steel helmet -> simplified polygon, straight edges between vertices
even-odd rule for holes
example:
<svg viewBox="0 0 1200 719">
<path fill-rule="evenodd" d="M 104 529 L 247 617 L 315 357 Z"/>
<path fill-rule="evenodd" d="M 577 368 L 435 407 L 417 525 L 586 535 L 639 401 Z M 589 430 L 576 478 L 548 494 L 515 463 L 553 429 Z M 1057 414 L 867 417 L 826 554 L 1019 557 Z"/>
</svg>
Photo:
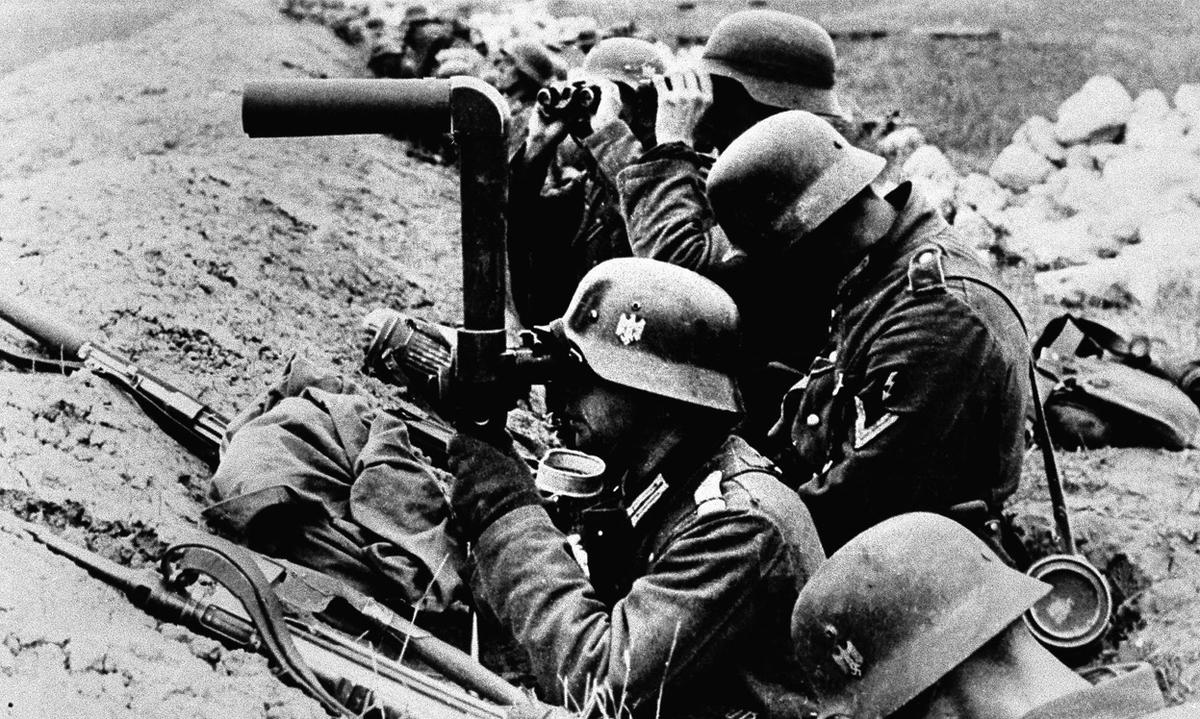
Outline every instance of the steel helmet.
<svg viewBox="0 0 1200 719">
<path fill-rule="evenodd" d="M 656 75 L 663 74 L 666 70 L 666 62 L 662 52 L 650 42 L 635 38 L 615 37 L 602 40 L 586 55 L 582 68 L 588 74 L 601 77 L 611 81 L 635 85 L 651 80 Z"/>
<path fill-rule="evenodd" d="M 764 119 L 735 139 L 719 157 L 708 174 L 707 189 L 716 219 L 734 242 L 744 245 L 747 237 L 767 235 L 786 238 L 789 242 L 812 231 L 876 179 L 886 164 L 884 158 L 854 147 L 826 121 L 806 111 L 788 111 Z"/>
<path fill-rule="evenodd" d="M 538 85 L 544 85 L 558 79 L 565 77 L 566 71 L 562 64 L 555 58 L 550 50 L 543 43 L 527 39 L 516 39 L 505 45 L 502 52 L 511 60 L 516 69 Z"/>
<path fill-rule="evenodd" d="M 931 513 L 910 513 L 889 519 L 855 537 L 821 565 L 800 593 L 792 615 L 792 636 L 801 668 L 811 681 L 821 718 L 879 719 L 888 716 L 951 671 L 990 639 L 998 635 L 1050 590 L 1050 586 L 1006 566 L 978 537 L 953 520 Z"/>
<path fill-rule="evenodd" d="M 804 110 L 827 115 L 845 117 L 835 92 L 836 51 L 830 35 L 815 22 L 789 13 L 773 10 L 756 9 L 737 12 L 721 20 L 711 34 L 702 54 L 700 66 L 709 73 L 737 80 L 754 100 L 773 107 Z"/>
<path fill-rule="evenodd" d="M 694 405 L 730 412 L 742 411 L 741 397 L 734 380 L 734 364 L 739 356 L 738 311 L 731 297 L 715 283 L 690 270 L 664 262 L 643 258 L 614 258 L 598 264 L 583 277 L 562 319 L 564 335 L 578 350 L 593 373 L 610 382 Z"/>
</svg>

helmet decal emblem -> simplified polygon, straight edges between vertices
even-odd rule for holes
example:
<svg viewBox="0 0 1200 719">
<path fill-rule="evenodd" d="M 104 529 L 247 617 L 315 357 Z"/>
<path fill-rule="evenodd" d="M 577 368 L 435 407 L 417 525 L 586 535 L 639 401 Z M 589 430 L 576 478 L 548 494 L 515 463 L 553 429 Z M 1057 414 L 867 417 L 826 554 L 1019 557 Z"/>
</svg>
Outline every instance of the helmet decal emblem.
<svg viewBox="0 0 1200 719">
<path fill-rule="evenodd" d="M 647 320 L 638 317 L 635 313 L 623 313 L 621 316 L 615 329 L 615 333 L 617 337 L 623 345 L 630 345 L 640 340 L 643 334 Z"/>
<path fill-rule="evenodd" d="M 846 639 L 844 643 L 836 645 L 832 656 L 833 660 L 840 670 L 847 675 L 853 677 L 861 677 L 864 660 L 861 654 L 850 640 Z"/>
</svg>

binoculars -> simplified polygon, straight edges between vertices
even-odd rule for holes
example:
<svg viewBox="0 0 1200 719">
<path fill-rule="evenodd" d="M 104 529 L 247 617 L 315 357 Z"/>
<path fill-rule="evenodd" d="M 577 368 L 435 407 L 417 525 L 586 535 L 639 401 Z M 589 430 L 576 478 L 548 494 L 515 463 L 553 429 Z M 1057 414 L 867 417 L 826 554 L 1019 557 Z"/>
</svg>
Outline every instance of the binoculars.
<svg viewBox="0 0 1200 719">
<path fill-rule="evenodd" d="M 598 107 L 601 95 L 601 88 L 597 85 L 581 80 L 570 82 L 558 82 L 541 88 L 536 95 L 536 103 L 543 114 L 549 119 L 560 120 L 575 118 L 592 113 Z"/>
</svg>

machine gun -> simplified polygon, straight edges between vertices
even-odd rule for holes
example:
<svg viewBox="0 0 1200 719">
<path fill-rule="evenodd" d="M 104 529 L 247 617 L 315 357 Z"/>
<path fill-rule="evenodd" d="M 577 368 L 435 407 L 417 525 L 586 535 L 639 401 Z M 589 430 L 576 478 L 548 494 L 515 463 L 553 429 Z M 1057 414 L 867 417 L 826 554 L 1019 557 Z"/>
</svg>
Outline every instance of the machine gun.
<svg viewBox="0 0 1200 719">
<path fill-rule="evenodd" d="M 446 80 L 308 80 L 256 82 L 246 85 L 242 106 L 243 128 L 252 138 L 375 133 L 392 134 L 402 129 L 422 132 L 450 130 L 459 149 L 463 276 L 463 327 L 447 329 L 393 312 L 373 313 L 367 320 L 368 343 L 364 370 L 387 381 L 413 389 L 456 425 L 475 429 L 504 423 L 508 411 L 522 392 L 552 376 L 566 353 L 545 328 L 523 334 L 519 347 L 508 347 L 504 323 L 507 228 L 505 218 L 508 172 L 505 141 L 509 113 L 505 102 L 493 87 L 475 78 L 457 77 Z"/>
<path fill-rule="evenodd" d="M 452 719 L 500 719 L 505 715 L 500 706 L 530 702 L 528 694 L 481 666 L 463 652 L 396 616 L 391 610 L 326 575 L 263 557 L 209 534 L 172 546 L 162 555 L 158 574 L 130 569 L 62 539 L 41 526 L 7 515 L 0 518 L 0 529 L 30 537 L 126 595 L 133 604 L 161 620 L 179 623 L 231 647 L 266 654 L 276 675 L 306 692 L 334 716 L 398 719 L 411 716 Z M 339 600 L 388 638 L 460 686 L 443 683 L 382 653 L 360 639 L 338 632 L 313 616 Z M 232 604 L 202 597 L 193 589 L 201 575 L 229 594 Z"/>
</svg>

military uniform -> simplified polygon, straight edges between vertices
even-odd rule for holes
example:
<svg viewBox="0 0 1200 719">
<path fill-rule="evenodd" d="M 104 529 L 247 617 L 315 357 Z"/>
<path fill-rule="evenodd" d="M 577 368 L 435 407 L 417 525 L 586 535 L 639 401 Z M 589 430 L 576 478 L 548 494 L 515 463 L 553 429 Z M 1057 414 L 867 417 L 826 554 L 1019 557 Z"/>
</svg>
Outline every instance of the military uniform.
<svg viewBox="0 0 1200 719">
<path fill-rule="evenodd" d="M 1200 716 L 1200 703 L 1166 708 L 1163 696 L 1158 686 L 1152 667 L 1142 664 L 1132 671 L 1101 682 L 1092 687 L 1072 693 L 1045 704 L 1024 715 L 1021 719 L 1193 719 Z"/>
<path fill-rule="evenodd" d="M 781 263 L 761 263 L 736 248 L 716 221 L 705 192 L 705 179 L 713 160 L 681 143 L 669 143 L 653 148 L 615 176 L 634 255 L 664 261 L 691 269 L 712 279 L 733 297 L 741 312 L 746 366 L 754 369 L 741 379 L 747 410 L 746 426 L 740 432 L 759 449 L 765 448 L 765 435 L 778 416 L 780 399 L 796 377 L 769 367 L 806 367 L 821 348 L 825 335 L 830 300 L 816 289 L 797 285 Z"/>
<path fill-rule="evenodd" d="M 509 260 L 516 310 L 526 326 L 546 323 L 561 316 L 579 281 L 593 267 L 606 259 L 631 256 L 631 251 L 624 220 L 620 213 L 612 172 L 631 163 L 642 151 L 642 146 L 621 122 L 600 129 L 583 139 L 586 166 L 583 172 L 558 182 L 552 179 L 547 183 L 547 167 L 543 163 L 539 168 L 526 157 L 523 147 L 517 151 L 510 166 L 509 203 Z"/>
<path fill-rule="evenodd" d="M 839 285 L 825 349 L 784 397 L 782 415 L 770 435 L 782 467 L 799 483 L 799 491 L 812 512 L 827 551 L 833 551 L 861 531 L 889 517 L 912 511 L 942 512 L 959 503 L 982 499 L 996 512 L 1018 484 L 1025 447 L 1026 418 L 1031 412 L 1030 353 L 1021 318 L 1005 296 L 991 285 L 986 268 L 933 207 L 906 182 L 886 197 L 900 214 L 890 230 Z"/>
<path fill-rule="evenodd" d="M 574 706 L 586 700 L 588 687 L 604 687 L 635 716 L 722 716 L 733 710 L 748 710 L 761 717 L 800 717 L 809 707 L 802 694 L 803 679 L 792 659 L 787 629 L 797 593 L 824 556 L 807 512 L 797 496 L 780 482 L 771 464 L 738 438 L 730 437 L 705 461 L 693 452 L 676 452 L 676 460 L 691 465 L 671 472 L 664 491 L 648 501 L 630 503 L 644 508 L 633 517 L 633 548 L 626 561 L 634 577 L 629 590 L 610 607 L 600 598 L 542 507 L 526 506 L 506 513 L 483 532 L 473 550 L 478 563 L 471 579 L 476 596 L 484 599 L 530 654 L 545 699 Z"/>
</svg>

